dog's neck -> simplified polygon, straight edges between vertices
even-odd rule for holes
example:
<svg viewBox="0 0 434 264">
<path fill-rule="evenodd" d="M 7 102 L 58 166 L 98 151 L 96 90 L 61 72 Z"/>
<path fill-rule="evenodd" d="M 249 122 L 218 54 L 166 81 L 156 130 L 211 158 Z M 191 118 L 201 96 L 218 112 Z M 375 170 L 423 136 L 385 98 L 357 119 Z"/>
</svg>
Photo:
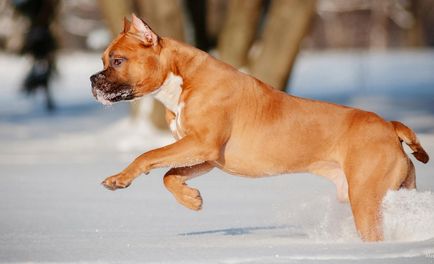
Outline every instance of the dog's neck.
<svg viewBox="0 0 434 264">
<path fill-rule="evenodd" d="M 161 86 L 155 91 L 152 93 L 153 97 L 163 103 L 165 107 L 171 111 L 171 112 L 176 113 L 180 98 L 182 90 L 183 78 L 170 72 Z"/>
<path fill-rule="evenodd" d="M 209 64 L 208 57 L 209 59 L 209 54 L 201 50 L 181 42 L 165 37 L 161 39 L 161 44 L 163 48 L 160 57 L 163 61 L 164 67 L 166 67 L 167 71 L 179 76 L 184 80 L 184 84 L 189 83 L 196 77 L 198 71 L 203 72 L 205 64 Z M 192 88 L 190 87 L 182 87 L 185 88 Z"/>
<path fill-rule="evenodd" d="M 168 73 L 162 85 L 155 91 L 152 94 L 154 98 L 162 102 L 167 109 L 174 113 L 177 112 L 181 94 L 184 88 L 183 85 L 189 79 L 194 78 L 196 71 L 201 68 L 202 63 L 209 55 L 195 48 L 169 38 L 162 38 L 161 41 L 165 51 L 161 56 L 166 58 L 168 61 Z"/>
</svg>

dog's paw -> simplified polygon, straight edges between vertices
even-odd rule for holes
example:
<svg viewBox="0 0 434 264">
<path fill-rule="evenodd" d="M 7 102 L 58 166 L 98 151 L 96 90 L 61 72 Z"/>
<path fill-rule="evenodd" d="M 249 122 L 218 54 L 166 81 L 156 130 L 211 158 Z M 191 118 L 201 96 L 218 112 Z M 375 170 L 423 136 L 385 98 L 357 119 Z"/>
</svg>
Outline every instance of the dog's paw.
<svg viewBox="0 0 434 264">
<path fill-rule="evenodd" d="M 195 211 L 201 210 L 203 201 L 200 193 L 199 190 L 185 186 L 184 186 L 179 193 L 176 194 L 175 197 L 178 202 L 188 208 Z"/>
<path fill-rule="evenodd" d="M 106 178 L 101 184 L 106 188 L 113 191 L 117 189 L 127 188 L 131 183 L 132 181 L 131 177 L 123 173 L 119 173 L 119 174 Z"/>
</svg>

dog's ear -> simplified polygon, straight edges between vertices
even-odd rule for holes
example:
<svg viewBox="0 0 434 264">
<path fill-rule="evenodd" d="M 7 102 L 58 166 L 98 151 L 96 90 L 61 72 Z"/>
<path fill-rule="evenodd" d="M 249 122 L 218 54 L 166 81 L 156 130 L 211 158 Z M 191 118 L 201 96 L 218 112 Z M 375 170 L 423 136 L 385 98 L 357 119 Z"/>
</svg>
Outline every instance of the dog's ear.
<svg viewBox="0 0 434 264">
<path fill-rule="evenodd" d="M 156 46 L 158 42 L 158 37 L 145 22 L 133 14 L 132 15 L 132 20 L 131 25 L 129 28 L 128 32 L 133 34 L 141 40 L 145 46 Z"/>
<path fill-rule="evenodd" d="M 130 29 L 131 26 L 131 22 L 125 17 L 124 18 L 124 24 L 123 33 L 127 33 Z"/>
</svg>

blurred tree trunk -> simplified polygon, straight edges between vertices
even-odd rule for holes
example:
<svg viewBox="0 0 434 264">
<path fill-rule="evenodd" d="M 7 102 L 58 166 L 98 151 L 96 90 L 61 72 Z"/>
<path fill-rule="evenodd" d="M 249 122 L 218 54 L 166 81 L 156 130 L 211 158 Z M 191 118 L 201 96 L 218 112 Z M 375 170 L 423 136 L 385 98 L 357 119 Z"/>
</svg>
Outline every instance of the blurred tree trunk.
<svg viewBox="0 0 434 264">
<path fill-rule="evenodd" d="M 111 32 L 113 37 L 117 36 L 121 32 L 123 28 L 123 18 L 131 13 L 131 5 L 130 1 L 120 0 L 98 0 L 101 8 L 102 13 L 105 19 L 105 21 Z"/>
<path fill-rule="evenodd" d="M 182 15 L 181 5 L 179 0 L 136 0 L 135 3 L 139 10 L 140 15 L 159 35 L 171 37 L 183 41 L 184 39 L 184 25 Z M 129 16 L 133 8 L 132 1 L 120 0 L 98 0 L 107 24 L 114 37 L 122 30 L 123 24 L 123 17 Z M 150 117 L 153 124 L 158 128 L 162 129 L 167 128 L 165 120 L 165 110 L 163 105 L 156 101 L 154 102 Z M 141 112 L 141 101 L 139 100 L 131 103 L 131 117 L 134 119 L 140 118 Z"/>
<path fill-rule="evenodd" d="M 386 49 L 388 42 L 388 33 L 387 29 L 388 21 L 388 15 L 387 10 L 389 5 L 388 1 L 372 1 L 372 17 L 371 21 L 372 25 L 370 39 L 370 47 L 380 49 Z"/>
<path fill-rule="evenodd" d="M 262 40 L 262 46 L 258 56 L 254 58 L 250 65 L 250 70 L 251 74 L 278 89 L 284 90 L 288 80 L 302 40 L 309 28 L 309 26 L 315 12 L 316 0 L 273 0 L 270 9 L 264 30 Z"/>
<path fill-rule="evenodd" d="M 207 32 L 207 1 L 186 0 L 186 5 L 189 10 L 191 20 L 194 28 L 194 32 L 195 40 L 196 47 L 204 51 L 208 51 L 210 48 L 210 44 Z"/>
<path fill-rule="evenodd" d="M 136 0 L 140 15 L 150 26 L 155 32 L 161 36 L 167 36 L 184 42 L 184 20 L 183 20 L 181 4 L 179 0 Z M 158 101 L 154 100 L 150 117 L 153 124 L 160 129 L 166 129 L 167 125 L 165 119 L 165 107 Z M 140 114 L 140 100 L 133 103 L 133 118 L 138 118 Z"/>
<path fill-rule="evenodd" d="M 226 13 L 229 0 L 206 0 L 207 8 L 206 20 L 207 28 L 207 35 L 209 39 L 210 46 L 215 46 L 217 42 L 218 37 L 222 30 L 226 16 Z"/>
<path fill-rule="evenodd" d="M 173 38 L 180 41 L 184 41 L 184 28 L 183 11 L 181 7 L 181 0 L 136 0 L 139 11 L 140 16 L 150 25 L 153 30 L 157 32 L 160 36 L 164 36 Z"/>
<path fill-rule="evenodd" d="M 418 0 L 412 0 L 414 1 L 410 2 L 410 6 L 409 10 L 411 13 L 413 17 L 414 21 L 412 25 L 409 29 L 407 33 L 407 35 L 406 44 L 411 47 L 420 47 L 426 44 L 426 42 L 423 30 L 423 23 L 422 19 L 423 17 L 424 7 L 422 1 Z"/>
<path fill-rule="evenodd" d="M 111 32 L 113 37 L 116 37 L 123 29 L 123 18 L 129 16 L 132 10 L 132 2 L 124 0 L 99 0 L 99 5 L 101 8 L 105 21 Z M 135 119 L 139 116 L 140 112 L 140 101 L 133 101 L 130 105 L 130 116 Z"/>
<path fill-rule="evenodd" d="M 257 28 L 263 2 L 262 0 L 230 0 L 228 8 L 226 18 L 218 43 L 219 58 L 235 67 L 240 67 L 245 65 L 247 61 L 247 57 L 249 50 L 252 45 L 255 38 Z"/>
</svg>

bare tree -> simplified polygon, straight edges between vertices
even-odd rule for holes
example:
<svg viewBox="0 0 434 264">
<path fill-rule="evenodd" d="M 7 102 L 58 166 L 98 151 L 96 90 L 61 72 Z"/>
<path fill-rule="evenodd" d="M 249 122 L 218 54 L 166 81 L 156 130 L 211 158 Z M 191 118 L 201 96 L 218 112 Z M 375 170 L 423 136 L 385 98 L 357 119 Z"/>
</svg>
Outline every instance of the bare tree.
<svg viewBox="0 0 434 264">
<path fill-rule="evenodd" d="M 159 35 L 173 38 L 181 41 L 185 41 L 184 30 L 184 20 L 180 0 L 138 0 L 137 2 L 140 14 Z M 165 107 L 158 101 L 154 100 L 151 113 L 150 114 L 150 118 L 152 122 L 157 128 L 166 129 L 167 125 L 165 119 Z M 140 113 L 140 100 L 133 107 L 133 117 L 137 118 Z"/>
<path fill-rule="evenodd" d="M 113 36 L 116 36 L 122 29 L 123 24 L 122 21 L 123 17 L 129 16 L 132 11 L 134 6 L 138 7 L 140 16 L 146 19 L 146 20 L 154 30 L 163 36 L 168 36 L 183 41 L 184 39 L 184 26 L 180 0 L 138 0 L 134 1 L 116 0 L 99 0 L 100 5 L 107 24 L 111 31 Z M 158 128 L 162 129 L 167 128 L 165 120 L 165 110 L 161 103 L 154 101 L 152 110 L 150 116 L 152 123 Z M 140 118 L 141 110 L 141 101 L 139 100 L 131 103 L 131 117 L 134 119 Z"/>
<path fill-rule="evenodd" d="M 229 2 L 226 18 L 218 44 L 219 55 L 222 60 L 236 67 L 246 66 L 248 52 L 254 41 L 263 2 L 262 0 L 251 0 L 247 1 L 243 0 L 233 0 Z"/>
<path fill-rule="evenodd" d="M 253 59 L 250 65 L 250 71 L 252 75 L 270 84 L 277 89 L 284 90 L 300 47 L 301 41 L 306 34 L 315 11 L 316 0 L 273 0 L 270 9 L 262 37 L 262 44 L 260 48 L 259 55 Z"/>
<path fill-rule="evenodd" d="M 105 21 L 111 32 L 114 37 L 118 35 L 121 31 L 123 26 L 122 22 L 124 17 L 129 15 L 132 9 L 132 5 L 131 1 L 119 0 L 98 0 L 101 8 L 102 13 L 105 19 Z"/>
<path fill-rule="evenodd" d="M 388 36 L 387 32 L 388 18 L 388 5 L 389 5 L 388 1 L 374 1 L 370 4 L 372 5 L 371 9 L 372 15 L 371 21 L 372 25 L 370 37 L 370 44 L 371 48 L 374 47 L 380 49 L 385 49 L 388 45 Z"/>
</svg>

